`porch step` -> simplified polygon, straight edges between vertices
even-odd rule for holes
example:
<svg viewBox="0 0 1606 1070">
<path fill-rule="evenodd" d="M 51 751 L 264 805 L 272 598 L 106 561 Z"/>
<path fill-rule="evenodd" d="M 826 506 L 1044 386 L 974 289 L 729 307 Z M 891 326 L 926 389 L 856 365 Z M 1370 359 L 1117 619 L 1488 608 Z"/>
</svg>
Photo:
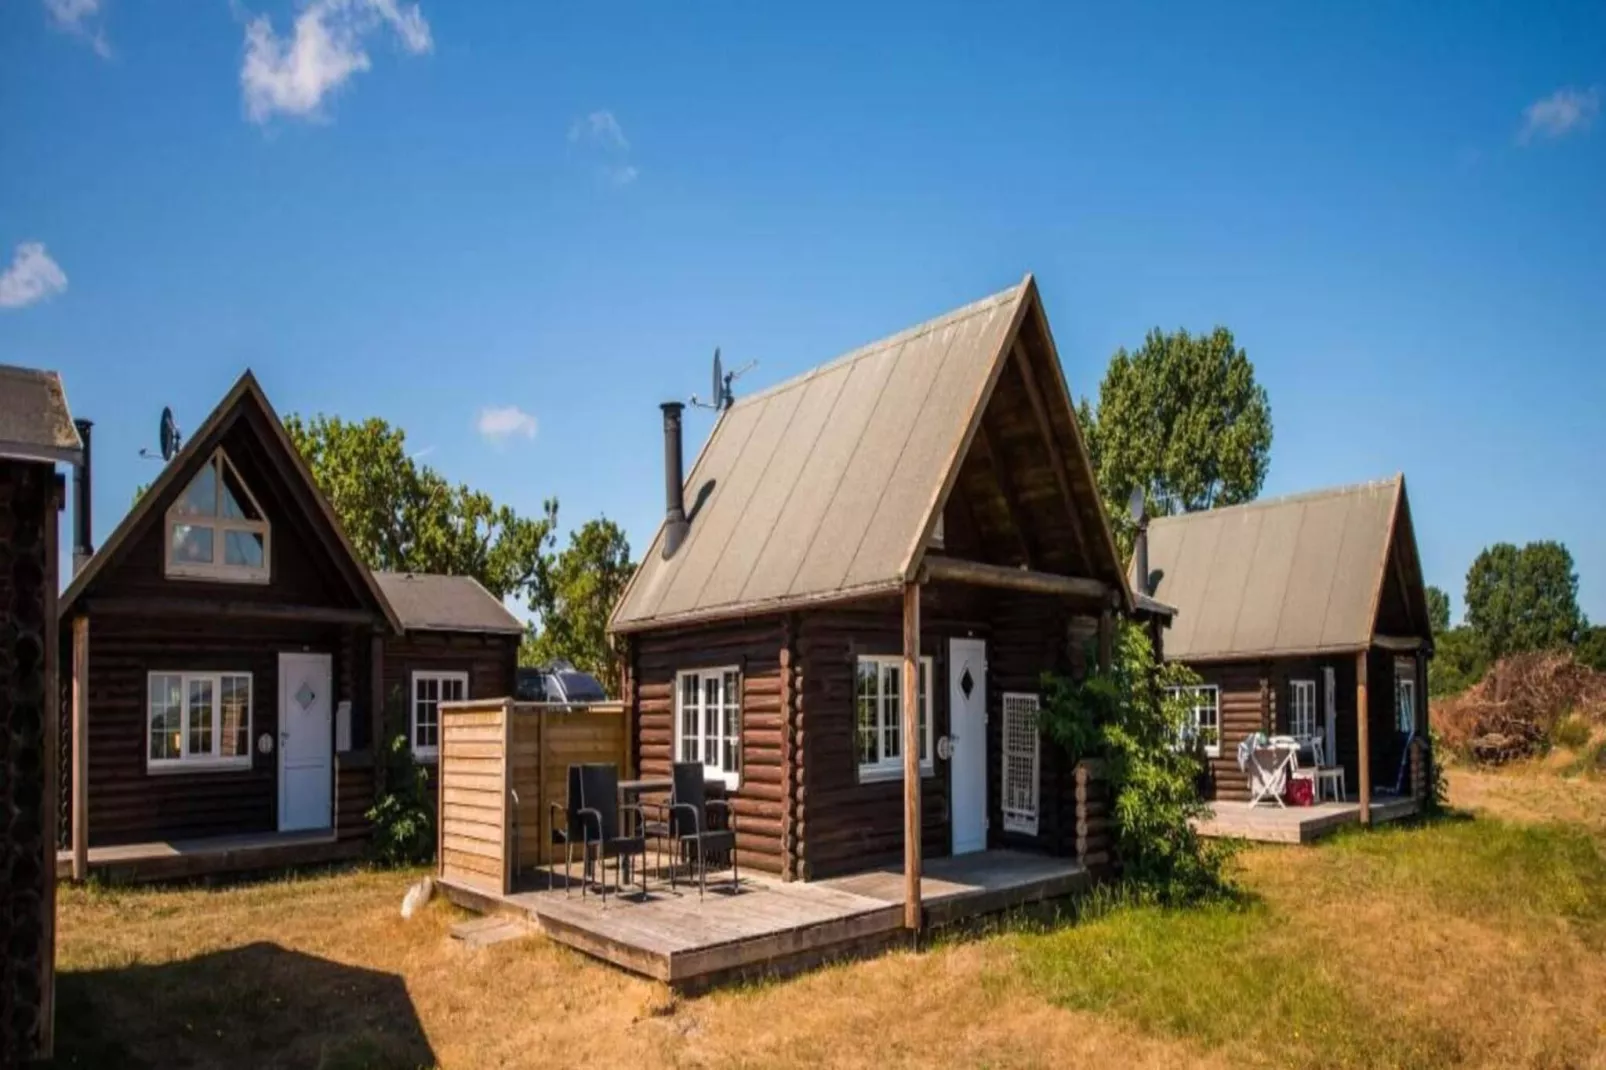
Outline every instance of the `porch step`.
<svg viewBox="0 0 1606 1070">
<path fill-rule="evenodd" d="M 502 915 L 492 915 L 470 919 L 454 924 L 450 930 L 451 937 L 471 948 L 481 948 L 522 938 L 535 931 L 524 919 Z"/>
</svg>

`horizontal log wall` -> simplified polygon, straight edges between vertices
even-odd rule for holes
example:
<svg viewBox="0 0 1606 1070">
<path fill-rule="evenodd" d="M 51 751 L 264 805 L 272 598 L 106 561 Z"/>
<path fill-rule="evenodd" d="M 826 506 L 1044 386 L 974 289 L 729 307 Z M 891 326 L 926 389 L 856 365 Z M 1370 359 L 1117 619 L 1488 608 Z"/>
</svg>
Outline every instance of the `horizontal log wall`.
<svg viewBox="0 0 1606 1070">
<path fill-rule="evenodd" d="M 501 895 L 510 890 L 511 863 L 508 814 L 510 701 L 500 700 L 441 704 L 440 758 L 437 805 L 438 871 L 443 878 Z"/>
<path fill-rule="evenodd" d="M 336 772 L 334 821 L 337 837 L 342 842 L 367 839 L 373 829 L 368 813 L 375 801 L 375 772 L 372 754 L 367 752 L 350 752 L 335 755 Z"/>
<path fill-rule="evenodd" d="M 468 675 L 467 698 L 471 700 L 510 698 L 516 693 L 517 654 L 520 636 L 412 630 L 401 636 L 386 636 L 384 649 L 382 707 L 385 712 L 385 743 L 409 730 L 412 695 L 412 674 L 417 671 L 462 672 Z"/>
<path fill-rule="evenodd" d="M 787 792 L 782 746 L 786 728 L 782 705 L 781 652 L 783 642 L 782 620 L 778 615 L 721 625 L 680 629 L 634 636 L 630 687 L 636 702 L 636 747 L 642 777 L 669 777 L 673 753 L 676 673 L 736 665 L 742 672 L 741 723 L 741 773 L 739 786 L 731 794 L 741 867 L 778 875 L 783 874 L 783 821 Z"/>
</svg>

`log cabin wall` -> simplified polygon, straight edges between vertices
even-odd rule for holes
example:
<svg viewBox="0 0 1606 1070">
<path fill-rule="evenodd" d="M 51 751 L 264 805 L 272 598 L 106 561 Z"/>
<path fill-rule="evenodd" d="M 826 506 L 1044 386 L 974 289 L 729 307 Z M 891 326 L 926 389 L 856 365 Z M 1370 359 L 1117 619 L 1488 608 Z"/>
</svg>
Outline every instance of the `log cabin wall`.
<svg viewBox="0 0 1606 1070">
<path fill-rule="evenodd" d="M 390 635 L 385 638 L 383 658 L 385 740 L 379 741 L 385 747 L 394 736 L 407 734 L 410 723 L 410 711 L 413 693 L 412 674 L 416 672 L 462 672 L 468 676 L 468 700 L 512 698 L 515 693 L 520 635 L 440 632 L 414 629 L 400 636 Z"/>
<path fill-rule="evenodd" d="M 0 991 L 5 1012 L 0 1018 L 0 1065 L 17 1065 L 50 1053 L 54 986 L 54 844 L 50 827 L 55 801 L 51 682 L 59 663 L 51 643 L 57 576 L 57 489 L 53 465 L 0 459 L 0 729 L 6 741 L 0 761 L 0 810 L 6 814 L 7 830 L 0 859 L 0 943 L 7 951 L 0 965 Z"/>
<path fill-rule="evenodd" d="M 774 614 L 726 624 L 679 628 L 641 634 L 631 638 L 631 660 L 627 693 L 635 702 L 636 757 L 642 777 L 668 777 L 673 759 L 676 676 L 679 672 L 737 666 L 741 673 L 741 766 L 739 784 L 730 794 L 736 823 L 740 866 L 780 876 L 785 870 L 782 826 L 788 792 L 783 748 L 787 719 L 783 712 L 781 654 L 785 640 L 785 620 Z"/>
</svg>

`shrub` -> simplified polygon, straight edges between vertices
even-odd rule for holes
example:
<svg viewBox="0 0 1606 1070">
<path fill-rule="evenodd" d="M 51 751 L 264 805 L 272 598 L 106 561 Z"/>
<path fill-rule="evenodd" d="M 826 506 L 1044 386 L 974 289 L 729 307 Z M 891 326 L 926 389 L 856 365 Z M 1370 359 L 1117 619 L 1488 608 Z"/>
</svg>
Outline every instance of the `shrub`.
<svg viewBox="0 0 1606 1070">
<path fill-rule="evenodd" d="M 415 760 L 404 727 L 401 732 L 390 737 L 390 743 L 381 756 L 384 763 L 381 793 L 366 815 L 372 825 L 371 853 L 382 864 L 394 866 L 416 865 L 432 861 L 436 849 L 435 818 L 429 769 Z M 386 724 L 391 731 L 408 723 L 403 692 L 397 687 L 392 689 L 384 711 Z"/>
<path fill-rule="evenodd" d="M 1202 767 L 1197 749 L 1206 741 L 1194 739 L 1192 749 L 1176 745 L 1185 737 L 1187 701 L 1171 689 L 1197 682 L 1198 678 L 1183 666 L 1159 663 L 1142 628 L 1124 623 L 1118 632 L 1110 670 L 1091 672 L 1081 681 L 1051 674 L 1044 676 L 1042 721 L 1046 734 L 1075 760 L 1096 758 L 1104 760 L 1113 791 L 1117 849 L 1126 879 L 1141 897 L 1167 906 L 1191 903 L 1226 891 L 1225 863 L 1229 853 L 1224 846 L 1203 841 L 1192 826 L 1192 820 L 1209 812 L 1197 789 Z"/>
<path fill-rule="evenodd" d="M 1575 713 L 1560 720 L 1552 734 L 1551 740 L 1553 745 L 1575 751 L 1581 750 L 1587 746 L 1591 738 L 1592 732 L 1590 724 L 1582 715 Z"/>
<path fill-rule="evenodd" d="M 1606 674 L 1595 672 L 1564 652 L 1513 655 L 1495 664 L 1480 682 L 1458 696 L 1436 702 L 1430 718 L 1446 744 L 1457 754 L 1481 763 L 1494 764 L 1540 755 L 1550 747 L 1567 719 L 1606 722 Z"/>
</svg>

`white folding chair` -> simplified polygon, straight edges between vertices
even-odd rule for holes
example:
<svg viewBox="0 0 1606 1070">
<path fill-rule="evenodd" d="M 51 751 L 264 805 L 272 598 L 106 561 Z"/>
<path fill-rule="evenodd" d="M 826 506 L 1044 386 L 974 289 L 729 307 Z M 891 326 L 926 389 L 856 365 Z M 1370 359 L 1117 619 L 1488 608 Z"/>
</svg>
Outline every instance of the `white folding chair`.
<svg viewBox="0 0 1606 1070">
<path fill-rule="evenodd" d="M 1342 802 L 1347 792 L 1345 768 L 1341 765 L 1330 765 L 1327 760 L 1323 741 L 1319 736 L 1309 741 L 1315 763 L 1314 776 L 1317 802 L 1321 801 L 1324 793 L 1324 785 L 1330 789 L 1336 801 Z"/>
<path fill-rule="evenodd" d="M 1283 798 L 1290 772 L 1297 766 L 1297 749 L 1282 746 L 1251 749 L 1250 753 L 1249 788 L 1251 794 L 1250 807 L 1255 806 L 1268 799 L 1272 800 L 1281 808 L 1286 808 Z"/>
</svg>

